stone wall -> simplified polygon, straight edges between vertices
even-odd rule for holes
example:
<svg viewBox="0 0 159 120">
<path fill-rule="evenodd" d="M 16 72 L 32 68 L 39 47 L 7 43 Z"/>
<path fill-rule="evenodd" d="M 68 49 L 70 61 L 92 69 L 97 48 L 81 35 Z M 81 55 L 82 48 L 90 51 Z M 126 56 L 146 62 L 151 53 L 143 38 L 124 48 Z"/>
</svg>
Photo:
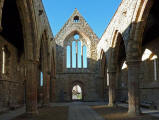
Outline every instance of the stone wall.
<svg viewBox="0 0 159 120">
<path fill-rule="evenodd" d="M 111 102 L 115 102 L 120 96 L 128 98 L 128 93 L 130 93 L 128 101 L 129 107 L 128 114 L 139 114 L 140 104 L 139 100 L 144 101 L 154 102 L 158 107 L 158 96 L 157 92 L 159 87 L 158 80 L 154 81 L 153 61 L 148 60 L 146 61 L 142 61 L 142 54 L 146 48 L 150 50 L 155 55 L 159 56 L 158 42 L 159 34 L 159 27 L 158 22 L 159 18 L 158 14 L 159 10 L 157 5 L 159 2 L 151 0 L 122 0 L 120 5 L 102 36 L 97 46 L 97 57 L 100 61 L 102 51 L 104 51 L 106 55 L 107 67 L 109 76 L 109 81 L 112 82 L 109 87 L 110 91 L 109 97 Z M 120 70 L 122 66 L 120 65 L 124 60 L 128 66 L 127 70 L 118 71 L 118 66 Z M 118 97 L 115 99 L 115 94 L 116 92 Z M 119 85 L 115 88 L 114 84 Z M 115 77 L 112 76 L 112 72 Z M 156 70 L 158 71 L 158 66 Z M 115 75 L 121 75 L 120 76 Z M 158 72 L 157 74 L 158 77 Z"/>
<path fill-rule="evenodd" d="M 159 77 L 158 79 L 159 73 L 158 68 L 159 64 L 158 63 L 158 59 L 157 62 L 157 80 L 154 79 L 154 61 L 146 60 L 141 63 L 140 78 L 140 98 L 141 96 L 140 100 L 142 104 L 144 101 L 149 102 L 153 102 L 154 104 L 154 105 L 158 106 L 159 102 L 158 97 L 159 99 L 159 95 L 157 93 L 159 90 L 159 86 L 158 88 L 159 84 L 158 81 Z M 125 69 L 120 72 L 120 78 L 118 79 L 119 81 L 117 92 L 117 100 L 120 100 L 124 98 L 128 99 L 128 85 L 127 87 L 128 79 L 128 71 Z"/>
<path fill-rule="evenodd" d="M 18 52 L 16 48 L 5 40 L 4 38 L 0 36 L 0 54 L 1 52 L 0 61 L 1 65 L 0 70 L 0 108 L 4 108 L 13 107 L 19 105 L 23 105 L 24 103 L 24 97 L 25 91 L 24 87 L 25 81 L 25 72 L 24 59 L 24 55 L 23 53 L 20 57 L 18 54 Z M 2 73 L 2 67 L 3 59 L 2 48 L 4 47 L 6 48 L 5 55 L 5 63 L 4 67 L 5 73 Z"/>
<path fill-rule="evenodd" d="M 102 100 L 103 98 L 103 89 L 101 86 L 103 81 L 100 77 L 99 72 L 99 64 L 97 61 L 97 53 L 96 49 L 98 41 L 98 37 L 93 33 L 93 31 L 85 20 L 80 14 L 76 8 L 74 12 L 72 15 L 69 19 L 64 26 L 56 36 L 55 38 L 56 44 L 56 54 L 58 55 L 56 58 L 56 62 L 57 66 L 56 68 L 57 74 L 57 78 L 55 83 L 56 87 L 56 101 L 70 101 L 72 100 L 71 95 L 72 97 L 72 90 L 74 83 L 78 84 L 82 84 L 84 93 L 83 100 L 86 101 L 91 101 Z M 82 43 L 82 47 L 84 44 L 87 48 L 87 61 L 88 65 L 87 68 L 66 68 L 66 49 L 67 45 L 72 46 L 72 41 L 75 41 L 74 36 L 74 35 L 78 34 L 79 35 L 79 39 Z M 77 15 L 79 17 L 79 21 L 75 22 L 74 19 Z"/>
<path fill-rule="evenodd" d="M 40 67 L 41 61 L 45 61 L 45 69 L 44 74 L 45 74 L 44 78 L 45 83 L 52 81 L 55 77 L 56 70 L 55 69 L 55 61 L 50 60 L 55 60 L 56 54 L 56 47 L 54 39 L 48 19 L 41 0 L 26 1 L 16 0 L 11 1 L 9 0 L 4 0 L 0 2 L 0 23 L 0 29 L 1 27 L 0 34 L 0 92 L 0 112 L 4 108 L 12 108 L 26 104 L 26 109 L 28 113 L 37 113 L 37 89 L 40 84 Z M 5 70 L 5 74 L 2 73 L 2 47 L 8 48 L 6 49 Z M 44 84 L 46 89 L 42 88 L 42 92 L 48 95 L 52 94 L 48 91 L 50 88 L 50 84 Z M 42 48 L 45 53 L 46 57 L 42 59 L 40 55 L 41 55 Z M 10 20 L 6 19 L 12 17 L 14 14 L 16 17 Z M 46 98 L 42 98 L 43 100 Z M 45 97 L 47 96 L 42 96 Z"/>
</svg>

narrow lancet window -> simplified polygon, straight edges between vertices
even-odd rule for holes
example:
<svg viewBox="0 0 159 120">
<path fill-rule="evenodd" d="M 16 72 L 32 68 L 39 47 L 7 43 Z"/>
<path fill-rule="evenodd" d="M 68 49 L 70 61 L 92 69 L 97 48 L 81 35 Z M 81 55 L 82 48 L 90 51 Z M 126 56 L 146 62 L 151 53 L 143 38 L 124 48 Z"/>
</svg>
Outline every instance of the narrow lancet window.
<svg viewBox="0 0 159 120">
<path fill-rule="evenodd" d="M 43 86 L 43 72 L 41 72 L 40 75 L 40 86 Z"/>
<path fill-rule="evenodd" d="M 76 68 L 76 41 L 73 41 L 72 44 L 72 68 Z"/>
<path fill-rule="evenodd" d="M 109 79 L 108 68 L 107 71 L 107 86 L 109 86 Z"/>
<path fill-rule="evenodd" d="M 83 68 L 87 68 L 87 50 L 86 46 L 83 46 Z"/>
<path fill-rule="evenodd" d="M 82 66 L 81 61 L 82 63 L 81 58 L 81 41 L 78 41 L 78 68 L 81 68 Z"/>
<path fill-rule="evenodd" d="M 67 66 L 65 67 L 70 68 L 71 67 L 71 63 L 70 65 L 71 61 L 71 57 L 70 53 L 71 55 L 70 46 L 67 46 L 67 54 L 66 52 L 67 56 L 66 60 L 67 59 L 66 61 L 67 63 L 66 62 Z"/>
<path fill-rule="evenodd" d="M 2 51 L 2 74 L 5 74 L 5 63 L 6 61 L 5 60 L 6 56 L 5 49 L 3 46 Z"/>
</svg>

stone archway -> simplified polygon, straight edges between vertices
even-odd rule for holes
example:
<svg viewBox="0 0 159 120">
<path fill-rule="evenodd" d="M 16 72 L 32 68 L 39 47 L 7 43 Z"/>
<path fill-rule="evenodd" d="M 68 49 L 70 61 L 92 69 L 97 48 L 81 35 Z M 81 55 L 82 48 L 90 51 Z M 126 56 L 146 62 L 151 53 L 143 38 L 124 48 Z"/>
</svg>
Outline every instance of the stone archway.
<svg viewBox="0 0 159 120">
<path fill-rule="evenodd" d="M 74 85 L 72 89 L 72 99 L 73 101 L 78 100 L 76 101 L 81 100 L 82 100 L 82 90 L 81 86 L 77 84 L 78 85 Z"/>
<path fill-rule="evenodd" d="M 102 48 L 100 56 L 100 69 L 101 73 L 100 74 L 103 80 L 102 82 L 101 93 L 101 98 L 102 96 L 104 100 L 107 100 L 108 98 L 108 83 L 109 85 L 107 78 L 108 80 L 107 75 L 107 69 L 108 71 L 107 67 L 108 67 L 107 63 L 107 59 L 106 54 Z"/>
<path fill-rule="evenodd" d="M 85 94 L 84 88 L 84 84 L 83 83 L 79 81 L 75 81 L 75 83 L 74 81 L 71 87 L 70 93 L 71 99 L 71 101 L 83 101 L 84 99 L 84 92 Z"/>
</svg>

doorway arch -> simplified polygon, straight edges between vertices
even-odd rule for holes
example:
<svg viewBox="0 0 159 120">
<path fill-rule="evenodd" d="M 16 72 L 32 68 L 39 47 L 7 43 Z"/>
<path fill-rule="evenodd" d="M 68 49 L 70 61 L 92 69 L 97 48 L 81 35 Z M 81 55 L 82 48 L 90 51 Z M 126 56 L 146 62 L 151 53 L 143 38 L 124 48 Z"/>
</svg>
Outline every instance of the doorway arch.
<svg viewBox="0 0 159 120">
<path fill-rule="evenodd" d="M 83 101 L 84 99 L 84 86 L 82 82 L 76 81 L 74 82 L 73 83 L 71 89 L 70 93 L 71 91 L 71 100 L 74 101 Z"/>
</svg>

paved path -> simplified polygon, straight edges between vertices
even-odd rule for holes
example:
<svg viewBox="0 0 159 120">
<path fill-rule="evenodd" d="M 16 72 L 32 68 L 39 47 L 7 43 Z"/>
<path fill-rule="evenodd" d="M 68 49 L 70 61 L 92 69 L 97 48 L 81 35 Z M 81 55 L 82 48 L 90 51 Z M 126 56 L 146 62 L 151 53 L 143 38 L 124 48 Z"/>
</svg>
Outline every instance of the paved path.
<svg viewBox="0 0 159 120">
<path fill-rule="evenodd" d="M 68 118 L 69 116 L 68 120 L 105 120 L 100 116 L 92 109 L 87 105 L 82 103 L 73 103 L 69 105 L 69 114 Z"/>
</svg>

